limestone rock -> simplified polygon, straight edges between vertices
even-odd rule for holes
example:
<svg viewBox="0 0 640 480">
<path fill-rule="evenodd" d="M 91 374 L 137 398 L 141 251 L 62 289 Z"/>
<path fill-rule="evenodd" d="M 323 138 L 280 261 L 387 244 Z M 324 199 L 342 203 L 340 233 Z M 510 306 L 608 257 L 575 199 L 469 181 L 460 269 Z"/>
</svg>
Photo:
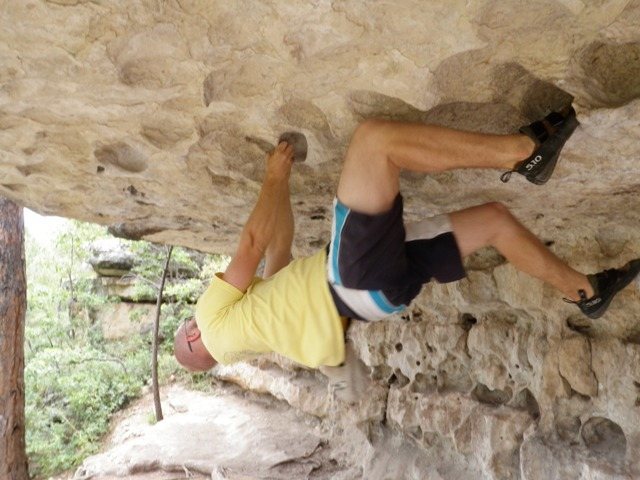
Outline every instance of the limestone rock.
<svg viewBox="0 0 640 480">
<path fill-rule="evenodd" d="M 591 368 L 591 355 L 589 342 L 586 338 L 577 336 L 562 342 L 559 348 L 559 365 L 560 373 L 569 383 L 572 389 L 581 394 L 592 397 L 597 395 L 598 391 L 598 384 L 594 374 Z"/>
<path fill-rule="evenodd" d="M 97 291 L 104 295 L 112 297 L 116 297 L 122 301 L 127 302 L 138 302 L 155 303 L 157 296 L 153 289 L 146 285 L 142 285 L 140 280 L 131 275 L 126 275 L 122 277 L 109 276 L 105 277 L 99 277 L 95 280 L 94 284 Z M 140 288 L 143 286 L 148 288 Z"/>
<path fill-rule="evenodd" d="M 413 393 L 409 387 L 407 390 L 391 389 L 387 417 L 427 448 L 443 449 L 445 457 L 448 449 L 458 453 L 460 457 L 456 462 L 461 463 L 465 457 L 470 469 L 474 466 L 477 476 L 481 478 L 518 478 L 519 463 L 518 453 L 524 432 L 534 419 L 525 411 L 485 405 L 466 396 L 453 393 L 440 395 Z"/>
<path fill-rule="evenodd" d="M 257 360 L 250 363 L 242 362 L 227 366 L 218 365 L 213 373 L 219 379 L 235 383 L 243 388 L 258 392 L 268 393 L 279 399 L 284 400 L 293 407 L 319 417 L 326 416 L 329 408 L 330 400 L 326 386 L 320 381 L 314 381 L 316 374 L 310 371 L 302 370 L 287 371 L 280 368 L 263 360 Z"/>
<path fill-rule="evenodd" d="M 128 242 L 120 239 L 111 237 L 99 239 L 92 242 L 88 245 L 91 255 L 89 258 L 89 263 L 97 274 L 102 277 L 122 277 L 133 273 L 132 270 L 141 264 L 141 260 L 133 247 L 132 242 Z M 199 273 L 198 269 L 186 261 L 182 261 L 176 260 L 174 256 L 169 266 L 169 274 L 183 278 L 191 278 L 198 277 Z M 203 260 L 204 255 L 198 253 L 193 251 L 187 251 L 189 259 L 197 265 L 201 265 Z"/>
<path fill-rule="evenodd" d="M 542 478 L 553 480 L 561 480 L 569 478 L 581 480 L 603 480 L 632 478 L 625 474 L 619 463 L 605 457 L 592 457 L 587 451 L 574 448 L 570 449 L 562 448 L 561 444 L 546 443 L 539 438 L 529 437 L 522 445 L 520 452 L 522 471 L 522 480 L 535 480 Z"/>
<path fill-rule="evenodd" d="M 89 260 L 89 262 L 97 274 L 104 277 L 120 277 L 125 275 L 131 271 L 135 264 L 135 257 L 128 247 L 121 240 L 114 238 L 107 238 L 94 241 L 89 247 L 92 254 Z"/>
<path fill-rule="evenodd" d="M 576 238 L 593 238 L 591 227 L 578 221 L 585 213 L 603 229 L 608 221 L 623 230 L 638 218 L 632 209 L 619 208 L 637 200 L 633 158 L 638 154 L 638 76 L 632 60 L 638 53 L 637 7 L 634 2 L 612 0 L 592 8 L 581 2 L 554 1 L 532 7 L 487 3 L 403 1 L 399 4 L 362 6 L 358 1 L 320 2 L 294 8 L 272 0 L 257 3 L 193 1 L 156 9 L 146 2 L 22 2 L 5 11 L 2 19 L 0 117 L 2 154 L 0 193 L 45 214 L 57 214 L 110 225 L 120 235 L 186 245 L 217 253 L 232 253 L 234 240 L 257 193 L 265 153 L 285 130 L 305 135 L 309 157 L 293 171 L 293 190 L 299 224 L 298 251 L 309 252 L 326 239 L 327 221 L 314 212 L 329 205 L 350 133 L 361 118 L 375 116 L 431 122 L 498 133 L 515 131 L 520 124 L 575 98 L 582 124 L 558 169 L 563 191 L 554 193 L 515 181 L 497 191 L 494 173 L 459 172 L 431 177 L 408 175 L 405 187 L 409 217 L 455 208 L 490 198 L 505 201 L 551 240 L 562 244 L 562 232 L 573 232 Z M 612 188 L 620 194 L 602 202 Z"/>
<path fill-rule="evenodd" d="M 150 426 L 143 410 L 118 428 L 112 435 L 110 448 L 107 452 L 88 458 L 75 473 L 74 479 L 103 478 L 108 475 L 126 476 L 146 471 L 162 470 L 200 473 L 219 472 L 213 478 L 272 478 L 276 479 L 301 478 L 314 468 L 314 462 L 311 458 L 319 447 L 319 437 L 312 418 L 301 419 L 281 405 L 273 404 L 268 406 L 227 394 L 209 396 L 174 388 L 164 394 L 165 420 Z"/>
<path fill-rule="evenodd" d="M 101 326 L 104 338 L 108 340 L 127 338 L 134 335 L 138 335 L 152 326 L 155 318 L 155 305 L 120 302 L 107 305 L 99 310 L 97 316 L 97 320 Z"/>
</svg>

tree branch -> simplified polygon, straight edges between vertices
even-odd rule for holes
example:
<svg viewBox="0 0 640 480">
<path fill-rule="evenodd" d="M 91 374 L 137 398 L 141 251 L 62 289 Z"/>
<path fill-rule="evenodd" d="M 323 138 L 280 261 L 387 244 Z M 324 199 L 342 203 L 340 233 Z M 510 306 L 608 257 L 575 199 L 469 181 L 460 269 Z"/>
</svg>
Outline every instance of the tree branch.
<svg viewBox="0 0 640 480">
<path fill-rule="evenodd" d="M 158 346 L 159 326 L 162 302 L 163 292 L 166 279 L 169 269 L 169 265 L 174 246 L 169 246 L 167 253 L 165 265 L 163 271 L 161 282 L 158 292 L 156 308 L 156 315 L 154 323 L 152 350 L 152 384 L 154 396 L 154 402 L 156 418 L 156 421 L 160 422 L 163 418 L 160 397 L 158 379 Z"/>
</svg>

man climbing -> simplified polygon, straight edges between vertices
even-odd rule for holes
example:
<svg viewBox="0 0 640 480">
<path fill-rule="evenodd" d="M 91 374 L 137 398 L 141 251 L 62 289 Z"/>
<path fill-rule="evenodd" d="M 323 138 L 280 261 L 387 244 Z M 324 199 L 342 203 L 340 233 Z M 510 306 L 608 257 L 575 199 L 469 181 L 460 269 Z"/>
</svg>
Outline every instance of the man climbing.
<svg viewBox="0 0 640 480">
<path fill-rule="evenodd" d="M 345 349 L 344 335 L 348 318 L 375 321 L 403 310 L 431 278 L 444 283 L 464 278 L 463 258 L 483 247 L 493 246 L 516 268 L 553 286 L 590 318 L 597 318 L 604 314 L 614 296 L 640 273 L 640 258 L 621 267 L 589 275 L 578 272 L 554 255 L 500 203 L 487 203 L 407 225 L 403 224 L 403 201 L 398 189 L 401 169 L 428 173 L 463 168 L 490 168 L 507 170 L 501 178 L 506 182 L 513 171 L 535 184 L 543 184 L 550 178 L 564 144 L 579 124 L 571 106 L 520 129 L 519 135 L 493 135 L 459 131 L 439 126 L 368 120 L 358 126 L 349 144 L 335 199 L 331 242 L 327 249 L 289 263 L 293 231 L 288 182 L 294 155 L 293 147 L 283 142 L 268 157 L 265 177 L 258 201 L 242 232 L 237 251 L 224 274 L 217 274 L 197 305 L 195 317 L 176 331 L 175 356 L 189 370 L 207 370 L 218 362 L 226 364 L 264 352 L 276 352 L 309 367 L 319 367 L 339 387 L 345 387 L 343 399 L 356 401 L 366 370 L 350 348 Z M 266 257 L 264 279 L 254 278 L 261 258 Z"/>
</svg>

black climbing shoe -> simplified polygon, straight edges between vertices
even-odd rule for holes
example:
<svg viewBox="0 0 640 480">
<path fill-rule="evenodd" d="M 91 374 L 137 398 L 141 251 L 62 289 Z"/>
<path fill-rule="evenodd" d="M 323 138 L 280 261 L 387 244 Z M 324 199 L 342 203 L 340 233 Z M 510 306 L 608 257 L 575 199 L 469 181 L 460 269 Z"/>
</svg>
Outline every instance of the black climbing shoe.
<svg viewBox="0 0 640 480">
<path fill-rule="evenodd" d="M 640 259 L 635 259 L 618 269 L 610 269 L 591 275 L 587 276 L 595 292 L 594 296 L 587 298 L 583 289 L 578 292 L 581 298 L 578 302 L 565 299 L 567 302 L 576 304 L 585 315 L 592 319 L 596 319 L 602 316 L 617 293 L 619 292 L 632 282 L 640 272 Z"/>
<path fill-rule="evenodd" d="M 537 185 L 541 185 L 547 182 L 554 170 L 562 148 L 579 124 L 574 108 L 570 105 L 559 112 L 552 112 L 543 119 L 523 127 L 518 131 L 531 138 L 537 145 L 532 155 L 525 160 L 517 164 L 513 170 L 506 172 L 499 178 L 506 183 L 513 172 L 524 175 L 527 180 Z"/>
</svg>

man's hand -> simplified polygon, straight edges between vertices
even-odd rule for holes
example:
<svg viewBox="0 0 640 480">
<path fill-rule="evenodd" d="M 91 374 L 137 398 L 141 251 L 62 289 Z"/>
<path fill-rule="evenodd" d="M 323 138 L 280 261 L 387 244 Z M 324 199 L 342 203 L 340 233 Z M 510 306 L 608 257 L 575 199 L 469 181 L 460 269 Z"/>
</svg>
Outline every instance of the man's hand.
<svg viewBox="0 0 640 480">
<path fill-rule="evenodd" d="M 294 156 L 294 151 L 293 147 L 285 142 L 281 142 L 268 156 L 267 159 L 265 179 L 268 180 L 288 180 L 290 174 Z"/>
</svg>

